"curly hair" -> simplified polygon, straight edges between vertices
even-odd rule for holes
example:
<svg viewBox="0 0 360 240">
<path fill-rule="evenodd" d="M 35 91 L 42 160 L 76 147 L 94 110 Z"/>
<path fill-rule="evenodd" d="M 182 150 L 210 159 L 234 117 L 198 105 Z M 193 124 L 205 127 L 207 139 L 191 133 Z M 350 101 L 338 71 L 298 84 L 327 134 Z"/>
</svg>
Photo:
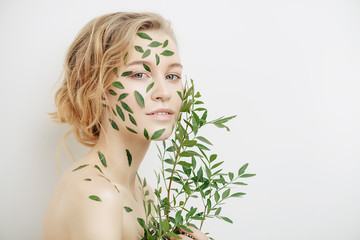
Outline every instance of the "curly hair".
<svg viewBox="0 0 360 240">
<path fill-rule="evenodd" d="M 77 140 L 81 143 L 87 146 L 92 146 L 96 144 L 99 138 L 99 134 L 101 129 L 101 117 L 103 109 L 102 104 L 102 98 L 110 87 L 115 77 L 114 70 L 121 68 L 124 64 L 124 58 L 135 37 L 137 32 L 147 30 L 162 30 L 174 39 L 175 38 L 169 23 L 160 15 L 153 13 L 140 13 L 118 12 L 101 16 L 91 21 L 81 29 L 77 36 L 71 45 L 67 53 L 64 66 L 64 76 L 62 84 L 55 94 L 55 100 L 57 111 L 50 114 L 54 121 L 64 123 L 69 123 L 71 127 L 70 132 L 74 133 Z"/>
</svg>

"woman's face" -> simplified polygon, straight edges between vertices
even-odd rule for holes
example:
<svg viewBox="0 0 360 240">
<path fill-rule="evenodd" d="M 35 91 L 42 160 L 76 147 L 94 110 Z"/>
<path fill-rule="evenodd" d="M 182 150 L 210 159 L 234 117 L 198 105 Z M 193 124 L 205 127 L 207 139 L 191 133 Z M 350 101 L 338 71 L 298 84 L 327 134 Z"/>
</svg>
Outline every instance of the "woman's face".
<svg viewBox="0 0 360 240">
<path fill-rule="evenodd" d="M 147 139 L 163 140 L 169 137 L 177 120 L 182 101 L 178 93 L 183 93 L 183 86 L 181 77 L 182 73 L 182 67 L 179 56 L 177 46 L 170 36 L 161 31 L 157 31 L 152 30 L 142 32 L 137 35 L 133 44 L 129 49 L 125 61 L 125 66 L 117 72 L 117 78 L 114 82 L 108 95 L 109 103 L 113 110 L 110 114 L 110 122 L 114 129 L 122 132 L 126 131 L 143 137 Z"/>
</svg>

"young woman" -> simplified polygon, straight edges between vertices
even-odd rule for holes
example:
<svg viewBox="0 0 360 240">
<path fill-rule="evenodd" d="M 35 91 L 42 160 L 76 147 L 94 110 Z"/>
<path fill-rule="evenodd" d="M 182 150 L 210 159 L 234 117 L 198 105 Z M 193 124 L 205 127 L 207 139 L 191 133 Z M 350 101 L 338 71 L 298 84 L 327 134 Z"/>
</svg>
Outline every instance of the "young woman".
<svg viewBox="0 0 360 240">
<path fill-rule="evenodd" d="M 43 239 L 79 239 L 124 240 L 141 239 L 143 231 L 137 221 L 138 217 L 145 218 L 139 182 L 137 178 L 137 171 L 149 146 L 151 140 L 164 140 L 170 136 L 176 122 L 182 101 L 178 94 L 183 88 L 181 77 L 182 68 L 174 35 L 167 21 L 157 14 L 149 13 L 114 13 L 97 18 L 87 24 L 80 32 L 71 46 L 66 56 L 64 80 L 55 97 L 57 109 L 53 116 L 58 122 L 69 123 L 76 138 L 81 143 L 92 147 L 88 154 L 73 164 L 63 175 L 46 211 L 43 229 Z M 192 227 L 193 233 L 184 233 L 180 236 L 184 239 L 208 239 L 205 235 Z M 153 192 L 148 186 L 149 198 L 155 199 Z M 129 212 L 123 207 L 130 208 L 134 211 Z"/>
</svg>

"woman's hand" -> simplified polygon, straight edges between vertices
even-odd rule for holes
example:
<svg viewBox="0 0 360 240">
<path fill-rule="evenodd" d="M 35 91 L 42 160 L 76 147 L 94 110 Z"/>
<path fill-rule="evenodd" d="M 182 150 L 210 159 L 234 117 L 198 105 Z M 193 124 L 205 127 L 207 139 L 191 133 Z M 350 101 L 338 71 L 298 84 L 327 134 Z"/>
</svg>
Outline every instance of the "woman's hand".
<svg viewBox="0 0 360 240">
<path fill-rule="evenodd" d="M 182 238 L 180 239 L 187 240 L 194 240 L 192 239 L 199 240 L 208 240 L 208 237 L 203 233 L 199 230 L 193 227 L 189 226 L 186 227 L 193 231 L 192 233 L 184 231 L 180 229 L 180 234 L 177 234 Z M 174 238 L 169 238 L 172 240 L 177 240 Z"/>
</svg>

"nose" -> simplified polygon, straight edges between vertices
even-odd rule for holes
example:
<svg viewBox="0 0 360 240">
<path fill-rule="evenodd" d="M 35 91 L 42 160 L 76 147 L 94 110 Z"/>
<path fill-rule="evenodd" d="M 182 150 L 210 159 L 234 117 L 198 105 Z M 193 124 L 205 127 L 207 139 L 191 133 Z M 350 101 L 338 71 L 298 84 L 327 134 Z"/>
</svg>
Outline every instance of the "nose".
<svg viewBox="0 0 360 240">
<path fill-rule="evenodd" d="M 168 84 L 168 82 L 164 79 L 156 79 L 154 85 L 152 89 L 152 100 L 155 101 L 160 101 L 164 102 L 169 100 L 171 97 L 170 90 Z"/>
</svg>

